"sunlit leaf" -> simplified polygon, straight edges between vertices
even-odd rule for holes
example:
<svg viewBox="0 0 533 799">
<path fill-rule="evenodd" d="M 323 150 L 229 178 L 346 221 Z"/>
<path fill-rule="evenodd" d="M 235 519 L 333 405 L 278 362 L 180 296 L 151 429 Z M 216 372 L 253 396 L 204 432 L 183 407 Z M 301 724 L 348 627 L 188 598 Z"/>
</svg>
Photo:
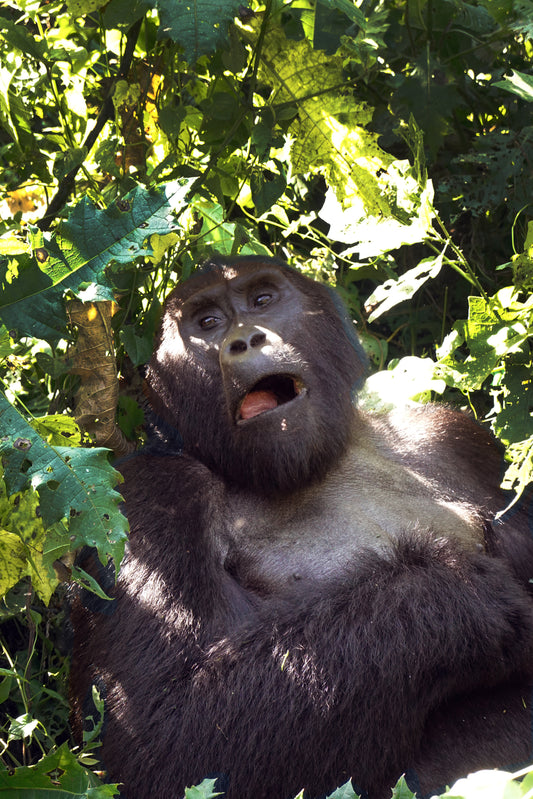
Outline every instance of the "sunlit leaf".
<svg viewBox="0 0 533 799">
<path fill-rule="evenodd" d="M 513 775 L 504 771 L 484 770 L 471 774 L 466 778 L 460 779 L 447 791 L 441 795 L 444 799 L 518 799 L 523 796 L 519 783 L 514 781 Z"/>
<path fill-rule="evenodd" d="M 396 407 L 411 406 L 427 402 L 436 394 L 442 394 L 446 387 L 446 383 L 442 377 L 438 377 L 435 362 L 429 358 L 420 358 L 413 356 L 408 356 L 390 364 L 388 369 L 376 372 L 367 379 L 358 397 L 359 403 L 368 411 L 386 412 L 390 411 Z"/>
<path fill-rule="evenodd" d="M 369 319 L 370 323 L 401 302 L 410 299 L 428 280 L 436 277 L 439 273 L 443 264 L 444 250 L 435 258 L 425 259 L 417 266 L 395 279 L 390 279 L 379 285 L 365 303 L 365 310 L 370 311 Z"/>
<path fill-rule="evenodd" d="M 514 291 L 512 287 L 508 290 L 501 290 L 493 298 L 469 297 L 469 320 L 455 322 L 453 331 L 445 339 L 437 351 L 439 359 L 439 373 L 448 383 L 464 391 L 472 391 L 480 388 L 489 375 L 495 371 L 503 358 L 512 353 L 520 352 L 522 347 L 529 337 L 529 332 L 522 319 L 526 307 L 533 307 L 533 297 L 523 304 L 514 299 Z M 468 346 L 469 353 L 466 358 L 454 356 L 462 345 Z"/>
<path fill-rule="evenodd" d="M 511 505 L 515 504 L 519 500 L 523 493 L 533 482 L 533 435 L 524 440 L 510 445 L 507 450 L 507 456 L 511 461 L 504 475 L 502 482 L 502 487 L 507 490 L 514 492 L 514 498 Z"/>
<path fill-rule="evenodd" d="M 8 497 L 4 481 L 0 477 L 0 596 L 3 596 L 25 576 L 31 577 L 33 587 L 46 605 L 59 582 L 52 566 L 54 560 L 69 549 L 70 542 L 67 535 L 62 537 L 60 551 L 50 551 L 51 540 L 59 541 L 60 535 L 47 536 L 40 512 L 40 500 L 37 492 L 30 489 Z"/>
<path fill-rule="evenodd" d="M 495 82 L 494 86 L 501 88 L 515 95 L 528 102 L 533 102 L 533 76 L 514 70 L 510 76 L 506 76 L 503 80 Z"/>
<path fill-rule="evenodd" d="M 4 478 L 10 494 L 21 491 L 30 486 L 38 492 L 40 500 L 40 512 L 45 528 L 62 521 L 68 525 L 72 550 L 84 544 L 97 547 L 101 558 L 104 563 L 111 557 L 119 564 L 122 558 L 126 539 L 126 520 L 117 507 L 121 497 L 113 490 L 121 476 L 109 465 L 105 449 L 52 446 L 39 436 L 16 409 L 0 393 L 0 452 L 4 465 Z"/>
</svg>

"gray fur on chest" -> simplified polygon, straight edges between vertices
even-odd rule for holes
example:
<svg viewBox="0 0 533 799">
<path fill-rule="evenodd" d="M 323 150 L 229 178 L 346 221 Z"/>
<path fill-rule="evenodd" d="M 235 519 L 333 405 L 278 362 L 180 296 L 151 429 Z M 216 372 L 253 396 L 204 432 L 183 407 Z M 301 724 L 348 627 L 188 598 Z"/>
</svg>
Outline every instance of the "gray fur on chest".
<svg viewBox="0 0 533 799">
<path fill-rule="evenodd" d="M 370 447 L 360 447 L 347 455 L 337 471 L 318 486 L 312 486 L 287 498 L 260 498 L 241 492 L 228 495 L 227 512 L 221 540 L 225 566 L 244 586 L 268 592 L 300 581 L 322 581 L 352 570 L 363 550 L 385 552 L 403 534 L 418 530 L 429 531 L 434 537 L 458 541 L 470 550 L 483 546 L 483 528 L 476 512 L 468 503 L 450 499 L 439 492 L 437 485 L 399 462 L 384 457 Z M 373 480 L 368 480 L 369 462 Z"/>
</svg>

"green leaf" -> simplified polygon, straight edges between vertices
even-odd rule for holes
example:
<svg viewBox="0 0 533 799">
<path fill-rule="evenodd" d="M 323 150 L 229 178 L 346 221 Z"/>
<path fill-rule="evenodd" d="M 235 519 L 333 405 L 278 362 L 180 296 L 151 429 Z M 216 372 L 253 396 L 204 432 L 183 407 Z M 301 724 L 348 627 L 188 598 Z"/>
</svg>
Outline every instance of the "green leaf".
<svg viewBox="0 0 533 799">
<path fill-rule="evenodd" d="M 201 233 L 203 242 L 206 246 L 224 255 L 229 255 L 238 253 L 245 254 L 260 254 L 270 256 L 269 250 L 256 239 L 250 231 L 245 229 L 240 223 L 225 222 L 225 212 L 220 204 L 198 197 L 194 197 L 191 204 L 203 220 L 203 224 Z"/>
<path fill-rule="evenodd" d="M 2 359 L 6 357 L 11 354 L 11 342 L 8 330 L 4 325 L 0 325 L 0 358 Z"/>
<path fill-rule="evenodd" d="M 447 336 L 437 351 L 439 359 L 438 371 L 448 384 L 466 392 L 479 389 L 490 374 L 494 372 L 503 358 L 509 354 L 520 352 L 522 347 L 529 337 L 529 333 L 524 321 L 527 312 L 533 305 L 533 296 L 525 303 L 521 303 L 516 300 L 513 286 L 500 290 L 493 298 L 469 297 L 469 319 L 454 323 L 452 333 Z M 464 343 L 468 346 L 469 354 L 464 360 L 454 355 Z"/>
<path fill-rule="evenodd" d="M 143 17 L 146 11 L 154 7 L 155 3 L 148 0 L 111 0 L 106 6 L 102 16 L 103 23 L 106 29 L 110 29 L 117 28 L 121 30 L 129 28 L 134 22 Z"/>
<path fill-rule="evenodd" d="M 55 159 L 54 164 L 53 173 L 59 182 L 72 170 L 78 167 L 83 163 L 87 156 L 87 150 L 84 146 L 77 148 L 70 148 L 58 154 Z"/>
<path fill-rule="evenodd" d="M 533 102 L 533 76 L 514 70 L 510 76 L 498 81 L 493 84 L 495 86 L 516 95 L 527 102 Z"/>
<path fill-rule="evenodd" d="M 371 110 L 363 103 L 357 103 L 342 91 L 344 83 L 341 58 L 314 50 L 307 39 L 296 41 L 287 39 L 279 29 L 268 31 L 264 46 L 264 62 L 259 71 L 260 79 L 273 86 L 273 105 L 296 104 L 298 115 L 288 130 L 293 139 L 291 159 L 294 172 L 300 174 L 311 171 L 324 173 L 340 202 L 350 204 L 354 196 L 361 197 L 368 214 L 388 213 L 389 207 L 377 175 L 395 160 L 378 147 L 376 135 L 365 130 L 364 126 L 371 121 Z"/>
<path fill-rule="evenodd" d="M 374 412 L 388 412 L 396 407 L 428 402 L 432 397 L 432 393 L 442 394 L 446 387 L 445 380 L 436 376 L 436 364 L 429 358 L 420 358 L 413 356 L 407 356 L 397 361 L 391 361 L 387 369 L 375 373 L 369 376 L 358 396 L 358 401 L 366 410 Z"/>
<path fill-rule="evenodd" d="M 26 551 L 23 543 L 16 534 L 0 529 L 0 597 L 5 596 L 10 589 L 17 584 L 22 577 L 27 573 L 27 564 Z M 0 512 L 3 510 L 0 504 Z"/>
<path fill-rule="evenodd" d="M 35 590 L 46 605 L 59 582 L 52 566 L 54 560 L 69 549 L 69 539 L 63 540 L 60 553 L 48 550 L 48 543 L 43 521 L 40 515 L 39 498 L 38 493 L 30 489 L 8 497 L 5 482 L 1 478 L 0 483 L 0 596 L 3 596 L 25 576 L 30 576 Z"/>
<path fill-rule="evenodd" d="M 82 569 L 73 564 L 71 572 L 71 580 L 102 599 L 113 602 L 112 597 L 109 597 L 94 578 Z"/>
<path fill-rule="evenodd" d="M 251 180 L 251 185 L 252 197 L 256 210 L 258 216 L 261 216 L 272 207 L 275 203 L 284 193 L 286 186 L 286 178 L 281 174 L 274 174 L 271 179 L 267 179 L 262 175 L 253 174 Z"/>
<path fill-rule="evenodd" d="M 415 795 L 409 788 L 406 782 L 404 777 L 402 776 L 394 788 L 392 792 L 392 799 L 415 799 Z"/>
<path fill-rule="evenodd" d="M 30 121 L 28 112 L 25 108 L 21 100 L 11 89 L 11 84 L 14 74 L 8 69 L 0 67 L 0 124 L 5 128 L 16 143 L 20 145 L 20 128 L 27 131 L 30 131 Z"/>
<path fill-rule="evenodd" d="M 9 696 L 13 682 L 13 675 L 5 676 L 3 680 L 0 683 L 0 704 L 6 701 Z"/>
<path fill-rule="evenodd" d="M 91 13 L 97 10 L 106 4 L 107 0 L 67 0 L 67 7 L 70 14 L 74 17 L 80 17 Z"/>
<path fill-rule="evenodd" d="M 350 780 L 338 788 L 331 794 L 326 799 L 359 799 L 359 795 L 354 792 L 351 780 Z"/>
<path fill-rule="evenodd" d="M 54 342 L 65 335 L 66 317 L 62 296 L 68 290 L 84 299 L 95 301 L 113 299 L 112 285 L 106 274 L 106 267 L 112 262 L 123 264 L 151 254 L 151 249 L 146 240 L 153 234 L 166 234 L 177 227 L 171 213 L 183 207 L 191 178 L 179 182 L 166 184 L 152 191 L 139 187 L 104 210 L 100 210 L 86 198 L 75 207 L 53 235 L 47 237 L 35 228 L 32 234 L 34 260 L 23 256 L 16 264 L 0 263 L 0 317 L 9 330 L 17 330 L 20 335 L 28 335 Z M 90 289 L 80 292 L 82 284 L 90 285 Z"/>
<path fill-rule="evenodd" d="M 523 796 L 524 796 L 533 790 L 533 766 L 529 766 L 522 770 L 521 769 L 520 775 L 525 774 L 522 780 L 520 785 L 522 792 Z"/>
<path fill-rule="evenodd" d="M 19 767 L 9 771 L 0 769 L 0 796 L 9 799 L 104 799 L 118 795 L 118 788 L 116 784 L 102 785 L 95 774 L 80 765 L 65 743 L 55 752 L 44 757 L 34 766 Z"/>
<path fill-rule="evenodd" d="M 93 741 L 97 741 L 101 734 L 104 721 L 105 703 L 97 687 L 93 683 L 91 692 L 94 709 L 94 714 L 87 716 L 85 720 L 90 722 L 88 726 L 92 728 L 83 730 L 83 741 L 85 746 Z"/>
<path fill-rule="evenodd" d="M 30 423 L 34 430 L 45 440 L 53 446 L 79 446 L 82 442 L 82 436 L 77 423 L 73 418 L 62 414 L 51 414 L 46 416 L 32 419 Z"/>
<path fill-rule="evenodd" d="M 124 347 L 134 366 L 146 364 L 150 358 L 153 350 L 153 337 L 150 333 L 142 335 L 138 335 L 137 328 L 133 325 L 125 325 L 120 332 L 120 340 Z"/>
<path fill-rule="evenodd" d="M 55 524 L 46 531 L 41 514 L 39 494 L 30 487 L 23 491 L 9 496 L 3 477 L 0 481 L 0 596 L 3 596 L 25 576 L 30 576 L 34 589 L 46 605 L 59 582 L 53 566 L 54 561 L 69 551 L 71 542 L 63 524 Z M 46 434 L 51 438 L 50 428 L 44 427 Z M 75 435 L 70 438 L 71 445 L 76 443 Z M 59 434 L 57 440 L 62 441 L 64 437 Z M 33 420 L 33 424 L 41 425 L 37 420 Z M 72 422 L 78 433 L 77 426 Z"/>
<path fill-rule="evenodd" d="M 493 390 L 497 412 L 492 424 L 495 434 L 507 445 L 514 444 L 530 438 L 533 434 L 533 394 L 532 363 L 527 359 L 525 363 L 508 363 L 497 388 Z"/>
<path fill-rule="evenodd" d="M 408 161 L 398 161 L 379 147 L 376 134 L 365 129 L 372 119 L 372 111 L 365 103 L 356 101 L 346 90 L 342 59 L 313 49 L 308 39 L 294 41 L 286 38 L 280 30 L 274 28 L 265 35 L 262 62 L 259 71 L 260 79 L 273 87 L 271 100 L 278 119 L 286 107 L 297 109 L 297 114 L 289 129 L 293 144 L 290 153 L 293 171 L 298 174 L 319 173 L 325 177 L 328 188 L 324 205 L 318 215 L 331 225 L 329 238 L 350 243 L 380 240 L 380 252 L 423 239 L 430 231 L 433 214 L 432 201 L 432 188 L 418 162 L 412 168 Z M 413 119 L 409 127 L 416 127 Z"/>
<path fill-rule="evenodd" d="M 217 796 L 222 796 L 221 792 L 214 791 L 214 788 L 217 781 L 216 779 L 204 779 L 199 785 L 191 787 L 185 789 L 185 799 L 213 799 Z"/>
<path fill-rule="evenodd" d="M 359 25 L 365 25 L 365 17 L 362 11 L 353 3 L 349 0 L 318 0 L 319 4 L 324 6 L 329 10 L 338 10 L 347 16 L 349 20 L 358 24 Z"/>
<path fill-rule="evenodd" d="M 158 0 L 157 5 L 160 16 L 160 36 L 169 37 L 183 47 L 185 60 L 190 64 L 195 63 L 200 56 L 212 52 L 227 42 L 228 38 L 228 31 L 229 25 L 237 14 L 241 4 L 240 0 L 179 0 Z"/>
<path fill-rule="evenodd" d="M 0 19 L 0 30 L 5 32 L 2 36 L 9 44 L 11 48 L 22 53 L 27 57 L 29 56 L 41 61 L 45 61 L 46 44 L 45 40 L 39 40 L 30 33 L 27 25 L 21 24 L 17 24 L 2 16 Z"/>
<path fill-rule="evenodd" d="M 509 27 L 525 40 L 529 40 L 533 39 L 533 4 L 532 0 L 512 0 L 513 9 L 515 16 L 515 20 L 511 23 Z M 495 4 L 498 0 L 490 0 L 490 5 Z M 490 6 L 488 6 L 490 12 Z"/>
<path fill-rule="evenodd" d="M 118 402 L 118 425 L 128 440 L 134 440 L 136 435 L 136 428 L 141 428 L 144 421 L 144 413 L 142 409 L 135 399 L 126 395 L 120 395 Z"/>
<path fill-rule="evenodd" d="M 420 264 L 397 278 L 388 280 L 378 286 L 365 303 L 365 310 L 370 311 L 369 322 L 373 321 L 399 303 L 410 299 L 428 280 L 436 277 L 441 270 L 444 254 L 444 250 L 435 258 L 429 258 L 422 260 Z"/>
<path fill-rule="evenodd" d="M 502 487 L 507 490 L 515 492 L 515 497 L 511 505 L 518 501 L 523 493 L 531 484 L 533 480 L 533 435 L 530 438 L 510 445 L 505 455 L 512 461 L 506 471 L 502 481 Z"/>
<path fill-rule="evenodd" d="M 113 558 L 118 567 L 124 552 L 127 522 L 117 507 L 121 496 L 112 489 L 120 481 L 120 476 L 109 464 L 106 450 L 99 448 L 88 449 L 72 447 L 53 447 L 38 435 L 15 408 L 0 393 L 0 454 L 3 458 L 6 484 L 10 493 L 18 492 L 30 485 L 39 493 L 41 514 L 45 527 L 64 520 L 68 526 L 73 550 L 84 544 L 97 547 L 102 562 L 106 563 L 109 558 Z"/>
<path fill-rule="evenodd" d="M 34 719 L 30 714 L 25 714 L 23 715 L 11 720 L 9 727 L 8 737 L 8 741 L 15 740 L 20 740 L 24 738 L 31 738 L 34 731 L 39 724 L 38 720 Z"/>
</svg>

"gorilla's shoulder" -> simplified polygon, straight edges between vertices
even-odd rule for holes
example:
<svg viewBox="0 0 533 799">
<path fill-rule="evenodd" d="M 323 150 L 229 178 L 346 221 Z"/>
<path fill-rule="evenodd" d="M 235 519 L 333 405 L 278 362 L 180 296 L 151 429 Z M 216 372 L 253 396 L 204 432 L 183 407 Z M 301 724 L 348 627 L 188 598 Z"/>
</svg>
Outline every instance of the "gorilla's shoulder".
<svg viewBox="0 0 533 799">
<path fill-rule="evenodd" d="M 371 424 L 405 465 L 421 471 L 428 477 L 445 483 L 453 490 L 458 490 L 461 496 L 461 487 L 473 489 L 473 483 L 483 486 L 483 495 L 489 490 L 499 493 L 499 481 L 501 477 L 501 450 L 490 431 L 481 425 L 469 415 L 450 406 L 430 403 L 424 406 L 396 410 L 382 417 L 371 417 Z"/>
<path fill-rule="evenodd" d="M 467 445 L 469 457 L 478 451 L 494 453 L 499 458 L 500 454 L 492 434 L 467 413 L 447 405 L 430 403 L 423 406 L 402 409 L 393 411 L 386 416 L 386 422 L 400 446 L 417 448 L 422 445 L 431 447 L 432 452 L 438 451 L 453 454 L 454 449 L 464 452 L 465 443 Z"/>
</svg>

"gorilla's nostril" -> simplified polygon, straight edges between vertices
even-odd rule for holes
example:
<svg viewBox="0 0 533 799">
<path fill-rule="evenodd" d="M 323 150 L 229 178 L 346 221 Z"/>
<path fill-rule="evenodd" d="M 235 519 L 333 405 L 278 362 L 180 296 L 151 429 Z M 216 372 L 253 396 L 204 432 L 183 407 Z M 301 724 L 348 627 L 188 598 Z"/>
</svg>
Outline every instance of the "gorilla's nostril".
<svg viewBox="0 0 533 799">
<path fill-rule="evenodd" d="M 266 339 L 266 334 L 263 332 L 257 332 L 251 336 L 250 341 L 250 346 L 255 348 L 261 346 L 265 343 Z"/>
<path fill-rule="evenodd" d="M 229 350 L 230 354 L 241 354 L 247 350 L 247 346 L 246 342 L 242 339 L 238 339 L 230 343 Z"/>
</svg>

